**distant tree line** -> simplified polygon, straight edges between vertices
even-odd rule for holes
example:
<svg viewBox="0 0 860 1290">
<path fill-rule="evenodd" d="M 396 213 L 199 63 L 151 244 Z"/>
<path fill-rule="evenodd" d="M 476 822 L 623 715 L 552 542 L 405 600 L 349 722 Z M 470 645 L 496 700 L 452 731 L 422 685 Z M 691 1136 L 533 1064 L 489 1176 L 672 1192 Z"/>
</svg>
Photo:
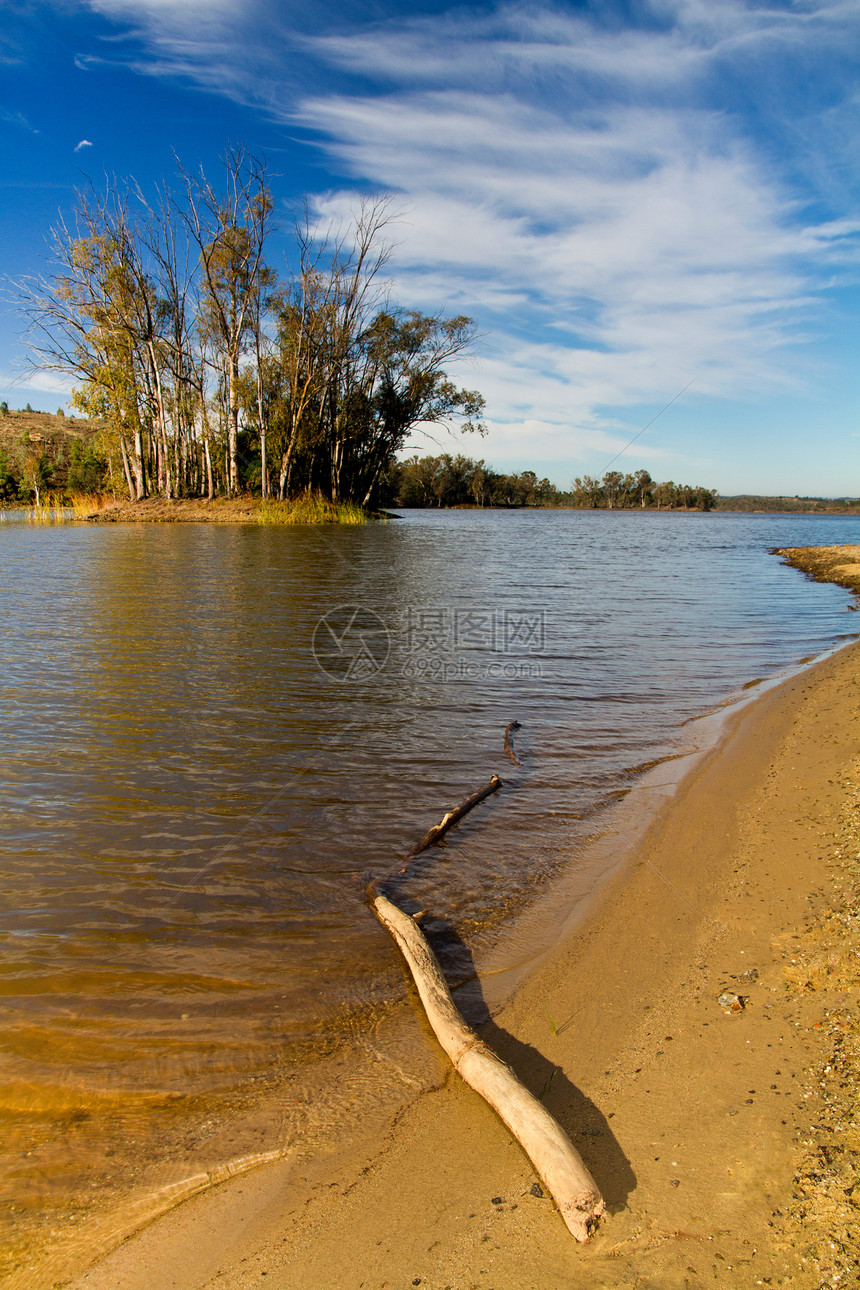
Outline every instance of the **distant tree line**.
<svg viewBox="0 0 860 1290">
<path fill-rule="evenodd" d="M 656 482 L 646 470 L 641 469 L 632 474 L 609 470 L 599 479 L 586 475 L 574 479 L 572 490 L 572 505 L 585 508 L 625 509 L 640 508 L 713 510 L 718 500 L 718 492 L 696 485 L 676 484 L 672 481 Z"/>
<path fill-rule="evenodd" d="M 782 496 L 739 495 L 720 498 L 716 508 L 722 511 L 742 512 L 825 513 L 856 513 L 860 508 L 860 498 L 828 498 L 816 497 Z"/>
<path fill-rule="evenodd" d="M 511 474 L 497 473 L 482 462 L 461 455 L 443 454 L 438 456 L 413 457 L 393 464 L 386 475 L 382 496 L 388 504 L 406 507 L 494 506 L 499 507 L 537 507 L 560 506 L 588 509 L 713 509 L 719 499 L 715 490 L 654 481 L 647 471 L 641 470 L 632 475 L 609 471 L 600 480 L 587 476 L 575 479 L 569 492 L 559 489 L 546 478 L 539 480 L 532 470 Z"/>
<path fill-rule="evenodd" d="M 544 506 L 553 504 L 561 494 L 548 479 L 538 480 L 534 472 L 526 471 L 516 474 L 497 473 L 481 462 L 462 455 L 444 454 L 420 458 L 416 455 L 405 461 L 394 463 L 387 473 L 383 497 L 390 504 L 405 507 L 448 507 L 464 505 L 505 507 L 516 506 Z"/>
<path fill-rule="evenodd" d="M 470 349 L 474 333 L 470 318 L 423 314 L 391 303 L 383 272 L 391 251 L 384 234 L 392 216 L 386 199 L 364 201 L 347 230 L 318 230 L 307 215 L 293 229 L 291 260 L 281 275 L 267 260 L 274 213 L 264 162 L 238 147 L 226 154 L 223 187 L 217 191 L 202 172 L 193 176 L 180 168 L 180 191 L 161 189 L 151 202 L 134 182 L 109 183 L 104 194 L 79 193 L 73 226 L 61 222 L 52 232 L 55 273 L 19 284 L 19 303 L 30 320 L 30 337 L 39 367 L 73 376 L 75 408 L 104 422 L 103 451 L 115 457 L 131 497 L 233 494 L 248 489 L 284 498 L 312 488 L 335 501 L 373 502 L 388 468 L 418 422 L 447 423 L 482 432 L 483 397 L 453 384 L 446 373 L 451 361 Z"/>
</svg>

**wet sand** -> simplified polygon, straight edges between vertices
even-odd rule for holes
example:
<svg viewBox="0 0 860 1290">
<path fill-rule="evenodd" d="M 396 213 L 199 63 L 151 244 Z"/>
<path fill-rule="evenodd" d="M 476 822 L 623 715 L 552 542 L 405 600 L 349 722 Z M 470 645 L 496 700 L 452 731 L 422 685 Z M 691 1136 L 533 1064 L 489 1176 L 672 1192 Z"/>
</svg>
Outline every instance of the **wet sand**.
<svg viewBox="0 0 860 1290">
<path fill-rule="evenodd" d="M 858 1246 L 842 1238 L 847 1218 L 803 1217 L 805 1179 L 818 1178 L 813 1158 L 828 1122 L 846 1151 L 848 1113 L 826 1083 L 838 1069 L 834 1047 L 849 1041 L 859 991 L 844 938 L 833 952 L 816 929 L 843 923 L 858 847 L 860 646 L 852 646 L 786 682 L 734 717 L 721 743 L 700 762 L 639 844 L 634 862 L 607 888 L 587 925 L 560 943 L 481 1032 L 565 1126 L 604 1192 L 610 1214 L 589 1246 L 575 1245 L 549 1198 L 536 1195 L 533 1168 L 492 1112 L 447 1069 L 427 1031 L 427 1091 L 404 1106 L 394 1123 L 313 1164 L 279 1161 L 215 1188 L 175 1209 L 129 1240 L 72 1283 L 79 1290 L 182 1290 L 263 1285 L 288 1290 L 368 1290 L 419 1285 L 435 1290 L 557 1290 L 563 1287 L 685 1287 L 769 1284 L 812 1287 L 835 1222 L 845 1260 L 856 1259 Z M 746 1007 L 728 1014 L 717 1001 L 726 989 L 744 997 Z"/>
</svg>

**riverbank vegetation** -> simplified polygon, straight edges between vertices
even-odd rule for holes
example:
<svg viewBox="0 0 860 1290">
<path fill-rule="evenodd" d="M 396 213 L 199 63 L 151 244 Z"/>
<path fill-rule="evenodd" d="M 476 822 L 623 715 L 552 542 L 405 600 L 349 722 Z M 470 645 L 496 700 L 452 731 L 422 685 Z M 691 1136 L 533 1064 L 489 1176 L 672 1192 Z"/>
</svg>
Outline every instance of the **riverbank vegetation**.
<svg viewBox="0 0 860 1290">
<path fill-rule="evenodd" d="M 561 507 L 584 509 L 682 509 L 759 512 L 860 513 L 860 499 L 839 499 L 755 496 L 721 497 L 712 489 L 653 480 L 646 470 L 632 473 L 606 472 L 602 479 L 577 478 L 566 491 L 532 471 L 505 474 L 463 454 L 441 454 L 391 462 L 379 478 L 375 499 L 377 507 L 438 508 L 467 506 L 504 508 Z M 0 404 L 0 506 L 59 507 L 79 518 L 128 499 L 128 486 L 112 452 L 116 440 L 105 421 L 36 411 L 28 407 L 18 412 Z M 369 511 L 352 502 L 334 503 L 320 490 L 305 490 L 292 497 L 290 507 L 273 495 L 262 499 L 258 473 L 256 491 L 246 487 L 231 499 L 238 519 L 268 523 L 365 522 Z M 252 474 L 258 461 L 251 432 L 240 419 L 240 477 Z M 187 510 L 197 518 L 227 518 L 225 508 L 200 510 L 195 506 Z M 123 518 L 134 518 L 134 508 L 124 507 Z M 166 517 L 178 518 L 178 510 L 164 511 Z M 360 512 L 364 520 L 350 518 Z"/>
<path fill-rule="evenodd" d="M 406 507 L 486 506 L 497 507 L 570 507 L 582 509 L 713 509 L 718 499 L 717 492 L 699 486 L 677 485 L 671 481 L 659 484 L 644 469 L 634 474 L 607 471 L 601 479 L 586 476 L 575 479 L 569 492 L 560 489 L 546 478 L 538 479 L 535 472 L 527 470 L 516 474 L 500 473 L 464 455 L 441 454 L 394 463 L 388 473 L 383 495 L 388 504 Z"/>
<path fill-rule="evenodd" d="M 247 490 L 282 499 L 316 492 L 328 500 L 369 506 L 376 500 L 381 479 L 416 424 L 430 422 L 482 433 L 483 400 L 479 393 L 456 386 L 447 373 L 451 363 L 469 351 L 475 334 L 470 318 L 423 314 L 394 304 L 384 271 L 391 251 L 385 236 L 392 212 L 386 198 L 364 201 L 346 229 L 319 229 L 308 215 L 294 227 L 289 262 L 280 274 L 267 259 L 275 218 L 264 161 L 237 147 L 227 150 L 221 189 L 180 168 L 177 191 L 162 188 L 148 197 L 134 181 L 110 182 L 103 193 L 79 192 L 73 222 L 52 229 L 53 274 L 19 283 L 19 305 L 30 322 L 29 336 L 38 367 L 75 380 L 74 407 L 101 422 L 100 450 L 129 498 L 238 495 Z"/>
<path fill-rule="evenodd" d="M 791 513 L 860 514 L 860 498 L 825 498 L 819 497 L 738 495 L 719 498 L 716 506 L 717 510 L 753 513 L 770 513 L 774 512 Z"/>
</svg>

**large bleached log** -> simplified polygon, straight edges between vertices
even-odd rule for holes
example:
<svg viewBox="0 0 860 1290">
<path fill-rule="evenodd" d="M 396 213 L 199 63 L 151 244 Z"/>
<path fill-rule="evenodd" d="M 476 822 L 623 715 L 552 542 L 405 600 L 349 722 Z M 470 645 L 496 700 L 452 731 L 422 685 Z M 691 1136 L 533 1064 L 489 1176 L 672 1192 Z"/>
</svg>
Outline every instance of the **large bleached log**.
<svg viewBox="0 0 860 1290">
<path fill-rule="evenodd" d="M 495 1055 L 464 1020 L 453 1001 L 435 955 L 416 922 L 372 886 L 368 890 L 368 899 L 377 917 L 393 936 L 411 971 L 429 1021 L 441 1045 L 463 1079 L 493 1107 L 531 1159 L 542 1181 L 556 1202 L 568 1228 L 577 1240 L 585 1243 L 605 1208 L 600 1192 L 569 1138 L 540 1102 L 521 1084 L 512 1070 Z"/>
</svg>

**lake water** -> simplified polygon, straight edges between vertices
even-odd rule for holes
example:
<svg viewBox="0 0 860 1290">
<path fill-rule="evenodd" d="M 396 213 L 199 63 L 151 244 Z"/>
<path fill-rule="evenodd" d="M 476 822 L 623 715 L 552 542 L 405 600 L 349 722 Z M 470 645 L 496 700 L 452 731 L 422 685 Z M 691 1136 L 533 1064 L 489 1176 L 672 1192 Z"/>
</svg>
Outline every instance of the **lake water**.
<svg viewBox="0 0 860 1290">
<path fill-rule="evenodd" d="M 4 1208 L 11 1205 L 0 1266 L 10 1271 L 53 1228 L 87 1224 L 104 1194 L 120 1200 L 150 1162 L 176 1157 L 178 1174 L 267 1146 L 237 1129 L 262 1086 L 270 1096 L 293 1069 L 332 1052 L 404 998 L 404 979 L 390 942 L 362 903 L 366 878 L 389 872 L 442 814 L 496 772 L 505 786 L 404 879 L 400 895 L 457 930 L 441 952 L 454 978 L 495 942 L 525 901 L 572 868 L 607 806 L 634 787 L 642 767 L 680 751 L 688 722 L 725 704 L 749 682 L 775 674 L 858 633 L 849 593 L 785 569 L 769 547 L 860 542 L 860 518 L 600 512 L 417 512 L 371 527 L 129 526 L 3 526 L 0 667 L 2 958 L 0 986 Z M 504 728 L 515 719 L 521 767 L 503 752 Z"/>
</svg>

